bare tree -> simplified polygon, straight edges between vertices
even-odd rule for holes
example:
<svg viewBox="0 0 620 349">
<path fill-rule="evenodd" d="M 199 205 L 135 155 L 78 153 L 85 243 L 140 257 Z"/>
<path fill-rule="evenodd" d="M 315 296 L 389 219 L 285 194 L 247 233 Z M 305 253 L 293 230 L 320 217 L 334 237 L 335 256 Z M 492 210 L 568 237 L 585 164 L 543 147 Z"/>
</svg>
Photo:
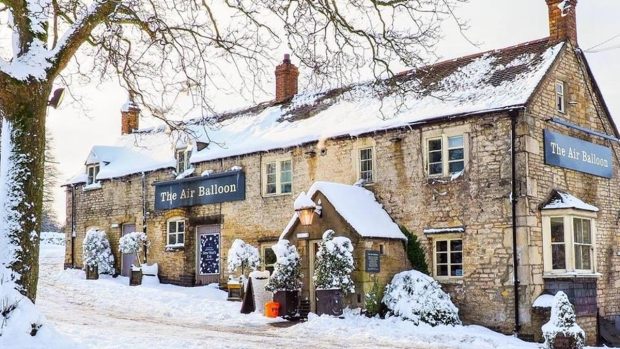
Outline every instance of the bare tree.
<svg viewBox="0 0 620 349">
<path fill-rule="evenodd" d="M 285 44 L 311 74 L 310 80 L 320 87 L 326 81 L 341 84 L 356 78 L 362 68 L 370 68 L 376 77 L 390 75 L 392 62 L 415 68 L 425 63 L 439 39 L 439 25 L 443 19 L 451 18 L 461 25 L 453 13 L 455 5 L 464 0 L 182 0 L 0 0 L 1 25 L 12 32 L 12 42 L 0 47 L 0 116 L 4 119 L 2 131 L 3 147 L 1 184 L 3 203 L 0 219 L 0 243 L 7 243 L 8 256 L 0 258 L 17 290 L 34 301 L 36 297 L 38 270 L 38 247 L 41 222 L 45 143 L 45 122 L 47 101 L 55 82 L 66 81 L 75 74 L 98 79 L 116 78 L 153 116 L 166 120 L 179 94 L 190 94 L 194 109 L 206 114 L 212 111 L 208 93 L 232 69 L 245 83 L 235 89 L 243 93 L 259 88 L 273 65 L 276 51 Z"/>
</svg>

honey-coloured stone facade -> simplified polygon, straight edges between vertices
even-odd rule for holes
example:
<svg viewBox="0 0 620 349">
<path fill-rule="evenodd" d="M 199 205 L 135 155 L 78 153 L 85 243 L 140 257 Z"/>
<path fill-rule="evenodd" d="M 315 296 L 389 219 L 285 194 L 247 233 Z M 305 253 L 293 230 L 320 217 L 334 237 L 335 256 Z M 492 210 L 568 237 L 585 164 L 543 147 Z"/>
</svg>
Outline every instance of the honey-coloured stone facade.
<svg viewBox="0 0 620 349">
<path fill-rule="evenodd" d="M 218 225 L 221 232 L 221 283 L 226 282 L 225 258 L 233 240 L 238 238 L 262 249 L 271 245 L 277 240 L 291 217 L 295 198 L 318 180 L 352 184 L 359 179 L 359 149 L 371 148 L 373 152 L 373 182 L 366 185 L 395 221 L 417 235 L 425 250 L 428 264 L 433 269 L 434 240 L 445 238 L 461 238 L 463 243 L 463 276 L 438 279 L 458 307 L 463 322 L 483 325 L 509 334 L 515 330 L 515 296 L 513 254 L 513 232 L 517 235 L 519 334 L 530 339 L 540 338 L 540 321 L 531 306 L 539 295 L 557 288 L 558 283 L 545 275 L 541 206 L 554 189 L 565 191 L 600 209 L 596 217 L 596 272 L 586 276 L 595 280 L 596 305 L 588 292 L 588 309 L 597 308 L 602 317 L 620 315 L 620 236 L 617 217 L 620 210 L 620 182 L 618 156 L 613 156 L 613 177 L 608 179 L 545 164 L 543 130 L 550 130 L 612 148 L 614 154 L 619 154 L 620 149 L 617 143 L 549 121 L 551 117 L 561 118 L 588 129 L 617 137 L 617 131 L 601 101 L 582 58 L 567 44 L 525 107 L 452 118 L 352 137 L 333 138 L 290 148 L 238 156 L 195 164 L 195 173 L 211 170 L 221 173 L 239 165 L 246 174 L 246 200 L 163 211 L 154 211 L 154 182 L 174 179 L 173 168 L 104 181 L 101 189 L 85 190 L 82 185 L 67 188 L 67 226 L 73 226 L 77 236 L 73 238 L 68 232 L 66 267 L 82 267 L 81 244 L 88 227 L 99 227 L 107 232 L 120 269 L 118 242 L 123 224 L 135 224 L 137 230 L 145 229 L 152 243 L 147 253 L 148 261 L 159 263 L 161 281 L 190 286 L 196 284 L 196 230 L 201 225 Z M 427 139 L 447 134 L 464 135 L 465 169 L 462 175 L 429 179 L 426 169 Z M 334 222 L 334 231 L 350 235 L 356 247 L 356 262 L 362 263 L 364 249 L 385 248 L 385 269 L 378 277 L 383 285 L 397 272 L 409 268 L 402 242 L 355 238 L 342 222 Z M 272 159 L 291 159 L 293 172 L 292 193 L 268 196 L 264 194 L 264 167 Z M 184 247 L 166 248 L 166 223 L 174 217 L 187 220 Z M 588 344 L 596 341 L 596 317 L 587 311 L 577 319 L 586 331 Z M 566 83 L 566 107 L 563 113 L 556 110 L 555 82 L 559 80 Z M 461 233 L 424 234 L 424 229 L 464 227 Z M 354 276 L 362 293 L 369 289 L 370 275 L 360 273 Z M 297 241 L 304 262 L 309 258 L 305 241 Z M 512 172 L 512 135 L 515 139 L 515 179 Z M 565 283 L 578 282 L 576 276 L 566 275 Z M 360 304 L 357 293 L 350 303 Z M 512 209 L 512 200 L 516 200 L 516 213 Z M 513 231 L 513 215 L 517 226 Z"/>
</svg>

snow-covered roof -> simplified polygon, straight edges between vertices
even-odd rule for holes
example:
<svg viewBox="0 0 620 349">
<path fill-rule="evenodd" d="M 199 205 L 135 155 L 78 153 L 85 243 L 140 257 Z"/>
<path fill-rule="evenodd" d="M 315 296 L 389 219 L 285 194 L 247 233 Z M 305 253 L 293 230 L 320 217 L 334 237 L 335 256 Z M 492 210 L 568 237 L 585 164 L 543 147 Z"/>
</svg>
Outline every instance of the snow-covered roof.
<svg viewBox="0 0 620 349">
<path fill-rule="evenodd" d="M 342 184 L 338 183 L 318 181 L 311 186 L 308 192 L 307 196 L 312 198 L 318 192 L 322 193 L 332 205 L 338 214 L 362 237 L 369 237 L 407 240 L 399 228 L 377 200 L 372 192 L 360 186 Z M 299 218 L 295 212 L 284 230 L 280 238 L 285 238 Z"/>
<path fill-rule="evenodd" d="M 575 209 L 589 211 L 593 212 L 597 212 L 600 210 L 595 206 L 591 205 L 584 202 L 578 198 L 568 193 L 555 190 L 552 194 L 550 199 L 543 206 L 542 210 L 563 209 Z"/>
<path fill-rule="evenodd" d="M 504 110 L 525 105 L 562 49 L 563 44 L 550 45 L 547 38 L 507 48 L 454 59 L 420 69 L 403 72 L 383 84 L 368 82 L 317 93 L 300 93 L 289 102 L 282 104 L 267 102 L 242 110 L 188 120 L 184 124 L 193 134 L 198 141 L 209 145 L 191 153 L 190 162 L 195 163 L 258 152 L 291 147 L 334 137 L 355 136 L 375 131 L 396 128 L 451 116 L 471 116 L 487 112 Z M 121 136 L 117 145 L 131 149 L 140 148 L 141 152 L 148 152 L 153 159 L 159 159 L 159 165 L 152 163 L 150 167 L 167 168 L 174 159 L 170 129 L 165 125 Z M 132 166 L 115 172 L 119 176 L 142 172 L 139 160 Z M 393 85 L 402 86 L 405 94 L 394 93 Z M 218 128 L 209 127 L 215 120 Z"/>
</svg>

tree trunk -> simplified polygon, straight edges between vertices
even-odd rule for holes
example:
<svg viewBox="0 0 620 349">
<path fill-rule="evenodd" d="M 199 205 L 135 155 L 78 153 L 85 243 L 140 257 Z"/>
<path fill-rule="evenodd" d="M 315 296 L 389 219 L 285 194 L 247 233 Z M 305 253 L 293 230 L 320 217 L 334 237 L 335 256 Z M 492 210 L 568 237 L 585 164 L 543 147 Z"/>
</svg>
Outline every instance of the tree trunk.
<svg viewBox="0 0 620 349">
<path fill-rule="evenodd" d="M 45 140 L 45 122 L 47 101 L 51 88 L 51 84 L 18 82 L 13 81 L 4 91 L 0 92 L 0 114 L 3 119 L 1 136 L 2 140 L 0 163 L 0 246 L 0 272 L 8 272 L 4 279 L 14 283 L 17 290 L 34 302 L 36 298 L 38 275 L 38 265 L 44 174 Z"/>
</svg>

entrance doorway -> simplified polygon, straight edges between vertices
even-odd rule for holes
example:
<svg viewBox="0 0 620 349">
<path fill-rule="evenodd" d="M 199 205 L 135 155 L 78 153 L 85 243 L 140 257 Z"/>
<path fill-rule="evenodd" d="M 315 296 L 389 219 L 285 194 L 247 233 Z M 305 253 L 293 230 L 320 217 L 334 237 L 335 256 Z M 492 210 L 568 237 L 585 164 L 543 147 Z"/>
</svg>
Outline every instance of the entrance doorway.
<svg viewBox="0 0 620 349">
<path fill-rule="evenodd" d="M 314 276 L 315 264 L 316 254 L 318 251 L 321 240 L 309 240 L 309 256 L 308 260 L 309 262 L 308 266 L 309 276 L 308 286 L 310 299 L 310 306 L 311 312 L 316 313 L 316 291 L 313 280 Z"/>
<path fill-rule="evenodd" d="M 220 279 L 221 269 L 220 247 L 221 237 L 221 228 L 219 224 L 214 224 L 210 225 L 204 225 L 196 227 L 196 234 L 195 238 L 196 244 L 196 274 L 195 281 L 196 285 L 204 285 L 212 283 L 218 283 Z"/>
<path fill-rule="evenodd" d="M 131 265 L 135 263 L 136 258 L 135 254 L 122 254 L 121 259 L 121 275 L 128 277 L 131 275 Z M 122 224 L 122 236 L 132 232 L 135 232 L 136 226 L 135 224 Z"/>
</svg>

